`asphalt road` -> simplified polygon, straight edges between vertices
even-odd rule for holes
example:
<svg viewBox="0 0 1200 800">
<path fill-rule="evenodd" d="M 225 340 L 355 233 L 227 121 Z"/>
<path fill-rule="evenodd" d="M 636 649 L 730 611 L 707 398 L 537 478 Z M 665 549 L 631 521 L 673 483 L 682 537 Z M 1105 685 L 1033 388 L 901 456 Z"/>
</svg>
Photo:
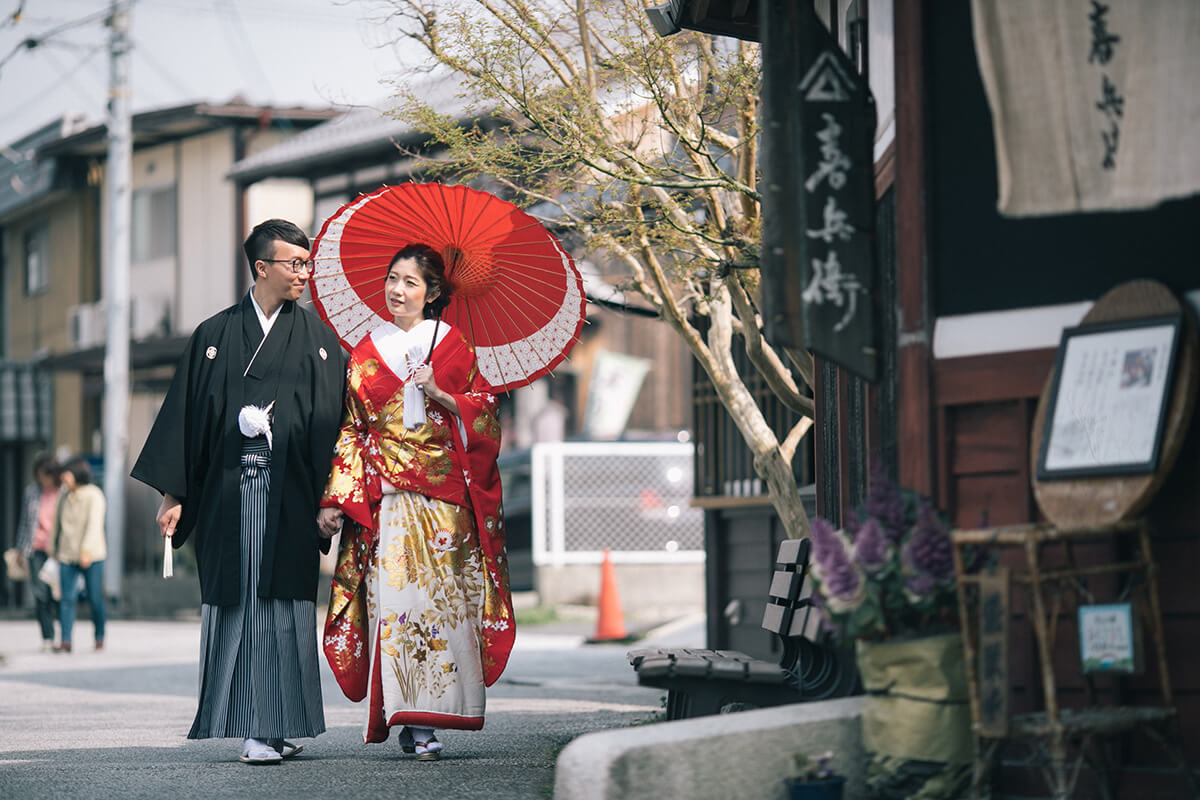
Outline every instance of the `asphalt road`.
<svg viewBox="0 0 1200 800">
<path fill-rule="evenodd" d="M 402 754 L 394 741 L 367 746 L 361 742 L 362 708 L 345 700 L 323 661 L 323 687 L 327 732 L 312 740 L 297 740 L 306 750 L 283 765 L 249 767 L 236 760 L 240 740 L 186 740 L 195 707 L 199 640 L 198 621 L 110 621 L 105 652 L 81 649 L 71 654 L 41 654 L 34 621 L 0 621 L 0 799 L 42 798 L 312 798 L 345 793 L 354 798 L 485 798 L 489 800 L 551 797 L 556 755 L 571 738 L 595 730 L 627 726 L 660 710 L 661 691 L 638 687 L 624 655 L 629 645 L 584 645 L 582 633 L 534 628 L 519 629 L 516 647 L 505 675 L 488 692 L 487 720 L 482 732 L 440 732 L 445 748 L 441 762 L 423 763 Z M 666 630 L 658 643 L 700 645 L 702 622 Z M 90 643 L 90 621 L 77 622 L 77 643 Z"/>
</svg>

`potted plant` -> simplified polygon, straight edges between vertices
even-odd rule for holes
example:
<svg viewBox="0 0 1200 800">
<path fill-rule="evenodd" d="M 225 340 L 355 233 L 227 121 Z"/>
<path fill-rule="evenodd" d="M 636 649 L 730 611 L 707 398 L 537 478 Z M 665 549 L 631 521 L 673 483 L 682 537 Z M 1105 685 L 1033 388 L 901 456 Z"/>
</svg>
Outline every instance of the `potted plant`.
<svg viewBox="0 0 1200 800">
<path fill-rule="evenodd" d="M 938 798 L 964 796 L 971 777 L 973 747 L 962 644 L 958 621 L 952 546 L 947 522 L 927 498 L 896 486 L 878 463 L 871 470 L 871 491 L 866 502 L 841 529 L 818 517 L 811 524 L 813 597 L 825 624 L 836 637 L 855 644 L 856 658 L 867 698 L 862 717 L 862 738 L 868 757 L 864 776 L 868 792 L 873 796 Z"/>
<path fill-rule="evenodd" d="M 846 777 L 835 774 L 831 765 L 833 754 L 831 750 L 812 758 L 804 754 L 795 754 L 795 775 L 785 780 L 789 800 L 841 800 Z"/>
</svg>

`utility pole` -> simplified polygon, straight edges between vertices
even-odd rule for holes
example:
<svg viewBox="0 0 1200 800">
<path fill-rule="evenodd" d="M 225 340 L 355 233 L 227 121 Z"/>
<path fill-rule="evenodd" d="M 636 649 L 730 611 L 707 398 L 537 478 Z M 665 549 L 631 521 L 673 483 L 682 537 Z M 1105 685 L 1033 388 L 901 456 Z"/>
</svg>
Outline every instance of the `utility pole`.
<svg viewBox="0 0 1200 800">
<path fill-rule="evenodd" d="M 107 331 L 104 365 L 103 458 L 103 489 L 107 504 L 105 523 L 107 539 L 104 585 L 107 596 L 120 597 L 124 560 L 126 459 L 128 443 L 130 308 L 131 214 L 131 138 L 129 72 L 129 0 L 112 0 L 107 24 L 110 28 L 110 83 L 108 105 L 108 154 L 107 165 L 108 257 L 104 295 L 107 311 Z"/>
</svg>

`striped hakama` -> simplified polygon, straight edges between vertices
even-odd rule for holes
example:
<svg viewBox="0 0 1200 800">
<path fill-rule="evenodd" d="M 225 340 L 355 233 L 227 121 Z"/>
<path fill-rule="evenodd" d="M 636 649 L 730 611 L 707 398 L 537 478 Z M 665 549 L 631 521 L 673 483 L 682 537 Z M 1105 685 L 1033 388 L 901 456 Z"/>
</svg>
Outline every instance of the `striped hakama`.
<svg viewBox="0 0 1200 800">
<path fill-rule="evenodd" d="M 241 604 L 235 608 L 202 604 L 199 708 L 188 738 L 248 738 L 267 739 L 313 737 L 325 730 L 318 663 L 315 606 L 313 601 L 260 598 L 257 593 L 270 478 L 271 452 L 264 437 L 243 440 L 240 483 L 241 515 Z"/>
</svg>

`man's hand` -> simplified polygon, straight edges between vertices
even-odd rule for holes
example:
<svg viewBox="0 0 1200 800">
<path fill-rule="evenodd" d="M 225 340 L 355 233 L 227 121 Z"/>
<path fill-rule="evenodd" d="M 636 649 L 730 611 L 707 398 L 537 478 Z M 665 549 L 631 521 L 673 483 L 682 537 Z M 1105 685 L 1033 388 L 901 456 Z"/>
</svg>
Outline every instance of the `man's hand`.
<svg viewBox="0 0 1200 800">
<path fill-rule="evenodd" d="M 169 538 L 173 536 L 181 515 L 182 506 L 180 501 L 171 494 L 165 493 L 156 517 L 156 521 L 160 528 L 162 536 Z"/>
<path fill-rule="evenodd" d="M 322 538 L 329 539 L 339 532 L 342 523 L 343 513 L 341 509 L 333 507 L 324 507 L 319 510 L 317 519 L 319 532 Z"/>
</svg>

